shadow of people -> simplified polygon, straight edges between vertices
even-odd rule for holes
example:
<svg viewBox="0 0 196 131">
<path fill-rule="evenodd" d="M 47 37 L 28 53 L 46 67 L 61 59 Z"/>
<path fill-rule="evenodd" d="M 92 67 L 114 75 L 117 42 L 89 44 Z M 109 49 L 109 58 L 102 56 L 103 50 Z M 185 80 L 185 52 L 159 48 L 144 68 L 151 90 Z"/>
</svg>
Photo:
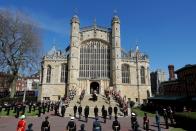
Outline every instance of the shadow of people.
<svg viewBox="0 0 196 131">
<path fill-rule="evenodd" d="M 28 125 L 28 129 L 25 131 L 33 131 L 32 128 L 33 124 L 31 123 L 29 124 Z"/>
</svg>

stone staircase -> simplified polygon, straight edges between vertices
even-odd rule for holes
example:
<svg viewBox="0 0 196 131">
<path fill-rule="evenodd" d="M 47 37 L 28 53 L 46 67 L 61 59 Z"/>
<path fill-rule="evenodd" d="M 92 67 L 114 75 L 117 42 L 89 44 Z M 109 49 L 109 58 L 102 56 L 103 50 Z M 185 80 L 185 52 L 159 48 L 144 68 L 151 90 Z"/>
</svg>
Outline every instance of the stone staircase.
<svg viewBox="0 0 196 131">
<path fill-rule="evenodd" d="M 99 110 L 98 115 L 101 116 L 101 111 L 103 104 L 107 110 L 109 106 L 109 104 L 105 96 L 98 94 L 100 95 L 97 95 L 97 101 L 93 102 L 95 101 L 89 100 L 89 99 L 93 97 L 90 95 L 85 95 L 83 100 L 81 101 L 81 105 L 83 110 L 82 115 L 84 115 L 84 109 L 87 104 L 90 107 L 89 116 L 90 117 L 94 117 L 94 106 L 95 108 L 96 104 Z M 79 101 L 79 96 L 75 96 L 73 100 L 71 101 L 70 102 L 68 107 L 66 108 L 65 117 L 73 116 L 74 114 L 73 108 L 76 104 L 78 108 L 79 104 L 80 106 Z M 118 116 L 124 115 L 123 114 L 120 110 L 117 102 L 111 97 L 110 100 L 110 104 L 113 109 L 116 105 L 118 108 Z M 77 114 L 78 116 L 78 113 Z M 114 113 L 113 114 L 114 116 Z"/>
</svg>

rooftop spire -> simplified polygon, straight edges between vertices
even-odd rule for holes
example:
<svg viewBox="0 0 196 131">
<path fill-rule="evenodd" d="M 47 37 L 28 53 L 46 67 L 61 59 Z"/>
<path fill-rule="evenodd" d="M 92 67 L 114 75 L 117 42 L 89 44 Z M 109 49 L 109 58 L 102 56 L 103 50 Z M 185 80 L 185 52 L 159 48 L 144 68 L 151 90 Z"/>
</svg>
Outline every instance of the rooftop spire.
<svg viewBox="0 0 196 131">
<path fill-rule="evenodd" d="M 93 25 L 96 26 L 97 25 L 96 22 L 96 18 L 94 18 Z"/>
<path fill-rule="evenodd" d="M 116 16 L 117 14 L 117 10 L 115 8 L 113 11 L 113 15 Z"/>
<path fill-rule="evenodd" d="M 140 51 L 139 50 L 139 42 L 140 41 L 136 40 L 136 52 Z"/>
<path fill-rule="evenodd" d="M 76 15 L 78 15 L 78 11 L 77 8 L 74 8 L 74 15 L 78 16 Z"/>
<path fill-rule="evenodd" d="M 120 20 L 117 14 L 117 10 L 114 10 L 113 13 L 112 23 L 116 23 L 114 22 L 120 23 Z"/>
</svg>

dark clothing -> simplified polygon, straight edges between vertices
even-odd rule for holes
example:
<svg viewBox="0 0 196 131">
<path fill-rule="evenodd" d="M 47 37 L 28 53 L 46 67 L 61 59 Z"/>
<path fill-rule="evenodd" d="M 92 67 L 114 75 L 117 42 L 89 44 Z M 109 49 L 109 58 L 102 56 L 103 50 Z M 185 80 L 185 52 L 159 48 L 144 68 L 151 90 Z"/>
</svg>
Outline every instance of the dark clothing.
<svg viewBox="0 0 196 131">
<path fill-rule="evenodd" d="M 112 107 L 110 105 L 108 108 L 108 113 L 111 120 L 112 112 Z"/>
<path fill-rule="evenodd" d="M 103 113 L 104 122 L 106 123 L 107 115 L 107 110 L 104 110 Z"/>
<path fill-rule="evenodd" d="M 117 115 L 118 109 L 115 105 L 114 109 L 114 113 L 116 117 Z"/>
<path fill-rule="evenodd" d="M 41 116 L 42 106 L 39 106 L 38 113 L 38 117 L 40 117 Z"/>
<path fill-rule="evenodd" d="M 105 106 L 102 106 L 102 117 L 104 117 Z"/>
<path fill-rule="evenodd" d="M 65 106 L 63 106 L 62 105 L 61 110 L 62 117 L 64 117 L 65 111 Z"/>
<path fill-rule="evenodd" d="M 41 127 L 41 131 L 50 131 L 50 126 L 49 121 L 45 120 L 44 122 L 43 120 Z"/>
<path fill-rule="evenodd" d="M 99 116 L 98 115 L 98 108 L 96 107 L 95 106 L 94 111 L 95 117 Z"/>
<path fill-rule="evenodd" d="M 74 117 L 76 117 L 77 110 L 77 106 L 75 104 L 74 109 Z"/>
<path fill-rule="evenodd" d="M 81 115 L 82 111 L 82 107 L 80 106 L 79 105 L 78 110 L 79 115 Z"/>
<path fill-rule="evenodd" d="M 131 117 L 131 122 L 133 131 L 138 131 L 138 127 L 139 127 L 137 120 L 137 118 L 135 117 Z"/>
<path fill-rule="evenodd" d="M 69 121 L 67 125 L 67 130 L 70 131 L 76 131 L 76 123 L 73 121 Z"/>
<path fill-rule="evenodd" d="M 112 127 L 114 131 L 120 131 L 120 123 L 116 120 L 114 121 L 113 122 Z"/>
<path fill-rule="evenodd" d="M 94 121 L 93 124 L 93 131 L 101 131 L 101 125 L 99 121 Z"/>
<path fill-rule="evenodd" d="M 79 120 L 81 117 L 82 111 L 82 107 L 80 105 L 78 108 Z"/>
<path fill-rule="evenodd" d="M 84 110 L 84 114 L 86 119 L 87 122 L 88 120 L 89 110 L 89 106 L 86 106 Z"/>
</svg>

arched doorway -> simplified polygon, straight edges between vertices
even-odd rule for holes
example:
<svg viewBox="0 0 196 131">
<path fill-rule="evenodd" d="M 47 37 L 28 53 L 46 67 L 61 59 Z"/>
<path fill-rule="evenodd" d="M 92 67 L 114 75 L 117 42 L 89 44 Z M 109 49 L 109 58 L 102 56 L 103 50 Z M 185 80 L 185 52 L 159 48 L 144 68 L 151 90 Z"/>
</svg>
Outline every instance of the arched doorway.
<svg viewBox="0 0 196 131">
<path fill-rule="evenodd" d="M 90 85 L 90 94 L 94 94 L 93 93 L 95 90 L 98 95 L 100 90 L 99 87 L 99 83 L 97 82 L 92 82 Z"/>
</svg>

